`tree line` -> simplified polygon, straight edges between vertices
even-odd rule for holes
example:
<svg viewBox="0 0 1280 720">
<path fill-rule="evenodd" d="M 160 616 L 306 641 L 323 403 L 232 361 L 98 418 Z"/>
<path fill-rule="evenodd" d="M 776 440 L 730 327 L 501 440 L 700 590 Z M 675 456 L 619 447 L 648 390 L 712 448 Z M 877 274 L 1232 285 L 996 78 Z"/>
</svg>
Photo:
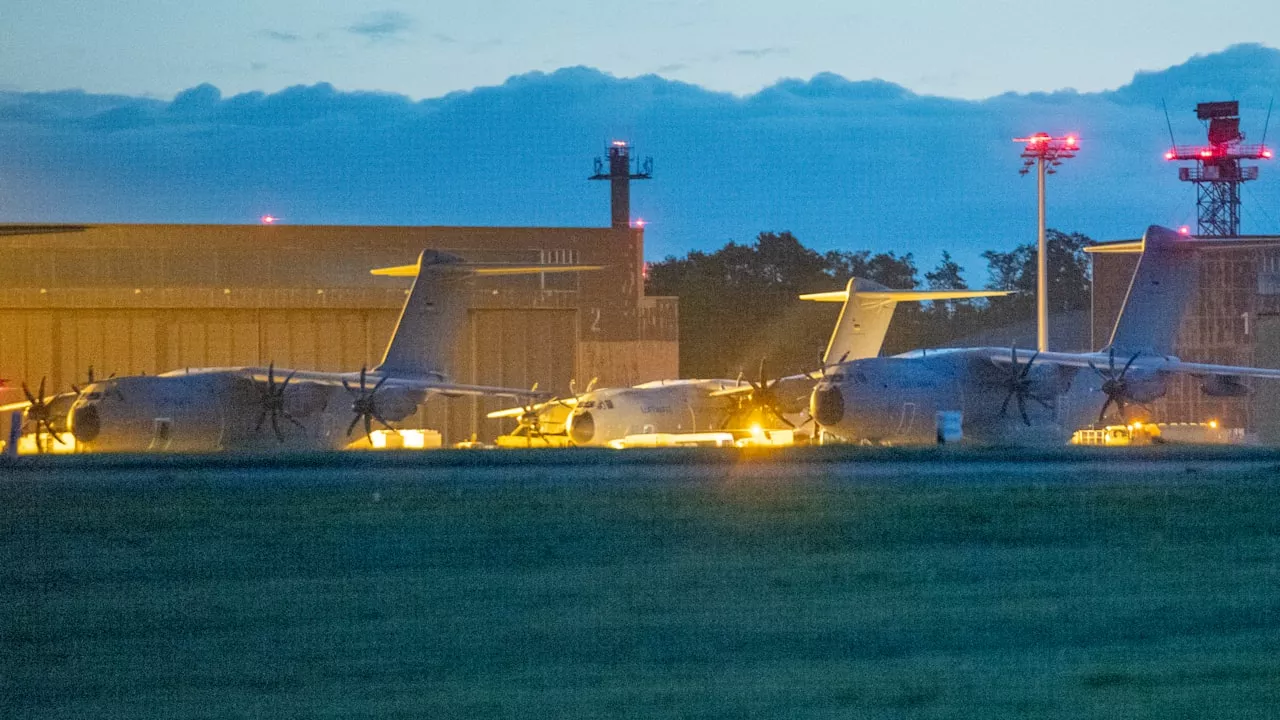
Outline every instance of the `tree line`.
<svg viewBox="0 0 1280 720">
<path fill-rule="evenodd" d="M 680 298 L 680 373 L 687 377 L 733 377 L 741 370 L 752 376 L 761 358 L 769 358 L 769 374 L 784 374 L 816 369 L 839 311 L 839 304 L 804 302 L 797 298 L 802 293 L 842 289 L 850 277 L 866 278 L 893 289 L 968 289 L 963 270 L 945 250 L 937 266 L 921 275 L 913 254 L 875 253 L 866 250 L 818 252 L 803 245 L 791 232 L 761 232 L 752 244 L 729 243 L 714 252 L 692 251 L 683 257 L 670 256 L 648 267 L 646 293 Z M 1008 252 L 984 251 L 990 288 L 1019 291 L 1010 297 L 974 301 L 899 304 L 882 352 L 892 354 L 920 347 L 939 347 L 982 331 L 1032 320 L 1035 313 L 1036 247 L 1028 242 Z M 1051 313 L 1088 309 L 1090 301 L 1090 266 L 1084 250 L 1093 240 L 1081 234 L 1047 230 Z"/>
</svg>

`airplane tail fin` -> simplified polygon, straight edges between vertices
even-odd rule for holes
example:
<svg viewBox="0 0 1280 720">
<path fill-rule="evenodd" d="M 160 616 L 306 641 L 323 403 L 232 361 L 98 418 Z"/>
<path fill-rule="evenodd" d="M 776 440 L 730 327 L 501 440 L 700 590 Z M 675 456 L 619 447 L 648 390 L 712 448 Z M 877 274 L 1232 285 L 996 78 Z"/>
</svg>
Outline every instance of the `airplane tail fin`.
<svg viewBox="0 0 1280 720">
<path fill-rule="evenodd" d="M 447 377 L 448 360 L 455 341 L 464 325 L 468 304 L 469 279 L 473 276 L 506 276 L 598 270 L 601 266 L 575 265 L 528 265 L 501 263 L 472 263 L 450 253 L 427 249 L 422 251 L 416 264 L 371 270 L 372 275 L 396 277 L 415 277 L 414 281 L 382 360 L 375 370 L 391 375 L 417 377 L 426 376 Z"/>
<path fill-rule="evenodd" d="M 867 279 L 854 278 L 849 280 L 845 290 L 801 295 L 800 299 L 821 302 L 843 302 L 843 307 L 823 357 L 823 363 L 827 364 L 874 357 L 878 356 L 894 312 L 899 302 L 911 302 L 992 297 L 1010 295 L 1011 291 L 969 290 L 892 290 Z"/>
<path fill-rule="evenodd" d="M 1150 226 L 1144 235 L 1142 252 L 1108 347 L 1125 354 L 1141 352 L 1167 356 L 1173 353 L 1175 336 L 1188 307 L 1197 290 L 1199 274 L 1199 255 L 1195 242 L 1183 241 L 1176 231 L 1157 226 Z"/>
</svg>

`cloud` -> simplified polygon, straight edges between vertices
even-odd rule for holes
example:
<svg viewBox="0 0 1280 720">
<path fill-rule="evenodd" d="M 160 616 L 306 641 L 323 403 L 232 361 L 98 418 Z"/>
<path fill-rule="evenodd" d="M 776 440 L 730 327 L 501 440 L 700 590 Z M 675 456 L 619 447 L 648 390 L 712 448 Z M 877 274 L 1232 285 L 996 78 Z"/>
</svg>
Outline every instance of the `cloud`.
<svg viewBox="0 0 1280 720">
<path fill-rule="evenodd" d="M 413 24 L 412 18 L 406 14 L 398 11 L 385 11 L 368 15 L 362 20 L 347 27 L 347 31 L 353 34 L 365 37 L 373 41 L 377 41 L 393 39 L 410 29 Z"/>
<path fill-rule="evenodd" d="M 1081 133 L 1083 150 L 1051 178 L 1049 224 L 1103 238 L 1137 237 L 1151 223 L 1178 225 L 1194 221 L 1194 192 L 1160 156 L 1168 142 L 1159 97 L 1166 96 L 1179 142 L 1196 142 L 1205 132 L 1193 113 L 1195 102 L 1239 97 L 1249 138 L 1258 139 L 1272 88 L 1280 86 L 1280 50 L 1242 45 L 1161 71 L 1139 73 L 1131 84 L 1108 92 L 1008 94 L 977 102 L 924 95 L 885 80 L 852 80 L 830 73 L 782 81 L 745 98 L 653 75 L 622 79 L 584 66 L 515 76 L 501 84 L 419 101 L 388 93 L 340 91 L 327 83 L 227 96 L 209 84 L 188 89 L 170 101 L 69 91 L 50 93 L 0 92 L 0 180 L 5 185 L 0 222 L 250 222 L 265 212 L 279 212 L 302 224 L 607 225 L 608 192 L 585 179 L 606 141 L 619 137 L 634 141 L 637 156 L 655 156 L 655 178 L 633 188 L 633 212 L 649 221 L 645 244 L 650 258 L 718 247 L 730 239 L 746 241 L 762 230 L 790 230 L 817 248 L 912 252 L 927 269 L 945 248 L 965 267 L 972 285 L 985 281 L 981 250 L 1010 248 L 1035 236 L 1034 182 L 1018 176 L 1018 149 L 1010 138 L 1037 131 Z M 1276 232 L 1269 218 L 1280 218 L 1280 169 L 1266 166 L 1244 197 L 1245 231 Z"/>
<path fill-rule="evenodd" d="M 755 59 L 760 59 L 771 56 L 785 55 L 790 53 L 790 48 L 782 47 L 766 47 L 762 48 L 753 48 L 732 50 L 732 54 L 737 56 Z"/>
<path fill-rule="evenodd" d="M 291 33 L 269 29 L 264 29 L 258 33 L 261 37 L 285 43 L 295 43 L 302 40 L 301 36 Z"/>
</svg>

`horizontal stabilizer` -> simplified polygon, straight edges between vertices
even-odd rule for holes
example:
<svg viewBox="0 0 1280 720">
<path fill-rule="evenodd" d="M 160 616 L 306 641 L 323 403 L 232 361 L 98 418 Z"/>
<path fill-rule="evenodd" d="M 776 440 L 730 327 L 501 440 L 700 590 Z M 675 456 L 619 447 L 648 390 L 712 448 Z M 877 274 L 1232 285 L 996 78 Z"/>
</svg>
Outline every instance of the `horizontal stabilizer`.
<svg viewBox="0 0 1280 720">
<path fill-rule="evenodd" d="M 1256 236 L 1212 237 L 1190 236 L 1179 233 L 1175 244 L 1179 247 L 1204 252 L 1235 250 L 1274 249 L 1280 246 L 1280 236 Z M 1145 248 L 1145 239 L 1100 243 L 1084 248 L 1085 253 L 1096 254 L 1108 254 L 1123 253 L 1134 254 L 1143 252 Z"/>
<path fill-rule="evenodd" d="M 549 265 L 498 263 L 476 263 L 458 262 L 438 265 L 439 270 L 481 276 L 503 276 L 590 271 L 602 270 L 604 266 L 594 265 Z M 371 275 L 394 277 L 417 277 L 420 267 L 415 264 L 373 269 Z"/>
<path fill-rule="evenodd" d="M 887 290 L 869 291 L 858 290 L 856 294 L 858 298 L 868 300 L 902 302 L 981 298 L 986 297 L 1000 297 L 1010 295 L 1014 291 L 986 290 L 927 290 L 923 291 L 907 290 Z M 799 299 L 817 302 L 845 302 L 849 296 L 848 290 L 799 295 Z"/>
<path fill-rule="evenodd" d="M 897 302 L 955 300 L 1012 295 L 1012 291 L 955 289 L 935 290 L 895 290 L 866 279 L 854 278 L 849 280 L 844 290 L 800 295 L 800 299 L 818 302 L 838 302 L 844 304 L 823 357 L 824 365 L 874 357 L 879 354 Z"/>
</svg>

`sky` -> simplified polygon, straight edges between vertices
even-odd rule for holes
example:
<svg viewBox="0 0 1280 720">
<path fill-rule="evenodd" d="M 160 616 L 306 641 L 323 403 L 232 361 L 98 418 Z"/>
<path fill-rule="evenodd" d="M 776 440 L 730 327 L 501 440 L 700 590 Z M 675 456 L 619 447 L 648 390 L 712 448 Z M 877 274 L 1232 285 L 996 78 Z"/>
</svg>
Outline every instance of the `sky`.
<svg viewBox="0 0 1280 720">
<path fill-rule="evenodd" d="M 222 0 L 216 3 L 188 3 L 169 0 L 115 0 L 111 2 L 0 0 L 5 29 L 0 48 L 0 87 L 12 90 L 78 89 L 165 98 L 206 81 L 229 93 L 329 82 L 342 89 L 391 91 L 419 99 L 501 82 L 512 75 L 583 65 L 624 77 L 653 73 L 720 91 L 749 95 L 782 79 L 831 72 L 853 79 L 883 78 L 919 93 L 978 100 L 1005 92 L 1112 89 L 1126 83 L 1136 70 L 1159 69 L 1241 42 L 1271 42 L 1280 23 L 1280 3 L 1264 0 L 1127 2 L 1123 0 L 1075 0 L 1059 3 L 1000 0 L 903 0 L 862 4 L 838 0 L 579 0 L 351 3 L 337 0 Z"/>
<path fill-rule="evenodd" d="M 0 42 L 0 222 L 252 222 L 267 212 L 298 224 L 606 225 L 608 189 L 585 179 L 608 140 L 625 137 L 654 159 L 654 178 L 633 188 L 633 216 L 647 220 L 646 251 L 651 259 L 750 240 L 759 232 L 789 230 L 816 249 L 912 252 L 924 273 L 946 249 L 960 260 L 972 284 L 985 282 L 983 249 L 1006 250 L 1035 238 L 1034 180 L 1018 176 L 1018 134 L 1078 132 L 1083 151 L 1050 180 L 1049 225 L 1103 239 L 1138 237 L 1147 225 L 1194 223 L 1194 192 L 1161 157 L 1169 142 L 1163 103 L 1180 144 L 1204 137 L 1192 110 L 1197 101 L 1239 98 L 1249 139 L 1260 140 L 1269 103 L 1280 84 L 1280 50 L 1245 42 L 1254 27 L 1280 26 L 1280 4 L 1231 7 L 1232 23 L 1205 23 L 1201 7 L 1170 1 L 1156 14 L 1086 2 L 1073 4 L 1070 17 L 1037 16 L 1037 27 L 1059 24 L 1062 31 L 1028 37 L 1025 3 L 970 3 L 965 10 L 905 1 L 848 13 L 843 3 L 791 2 L 786 12 L 750 2 L 546 3 L 401 4 L 365 12 L 334 3 L 228 2 L 213 7 L 117 0 L 107 8 L 51 0 L 6 8 L 5 42 Z M 1263 166 L 1262 179 L 1245 187 L 1244 231 L 1280 233 L 1280 168 Z"/>
</svg>

